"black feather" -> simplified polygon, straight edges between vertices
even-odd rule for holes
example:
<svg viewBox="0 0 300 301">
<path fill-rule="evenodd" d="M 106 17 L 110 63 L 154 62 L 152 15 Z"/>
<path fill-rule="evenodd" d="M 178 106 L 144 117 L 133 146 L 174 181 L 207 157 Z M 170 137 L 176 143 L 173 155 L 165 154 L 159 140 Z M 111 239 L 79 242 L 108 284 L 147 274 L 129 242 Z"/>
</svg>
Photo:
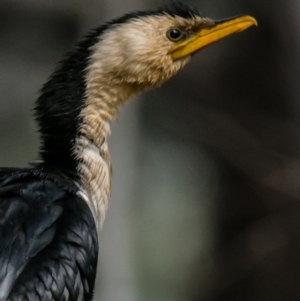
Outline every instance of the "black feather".
<svg viewBox="0 0 300 301">
<path fill-rule="evenodd" d="M 193 18 L 200 15 L 199 11 L 191 6 L 178 2 L 172 2 L 171 4 L 162 6 L 157 9 L 154 10 L 138 11 L 127 14 L 119 18 L 112 20 L 111 22 L 107 23 L 108 26 L 122 24 L 131 21 L 132 19 L 136 19 L 149 16 L 153 16 L 158 15 L 156 16 L 165 15 L 169 15 L 173 17 L 177 16 L 180 17 L 188 19 Z"/>
<path fill-rule="evenodd" d="M 68 301 L 91 300 L 96 275 L 98 246 L 96 226 L 93 216 L 87 204 L 76 195 L 77 188 L 72 180 L 56 172 L 24 169 L 7 172 L 5 184 L 0 181 L 0 299 L 13 301 L 22 300 L 40 301 L 45 300 L 63 300 L 64 293 L 69 295 Z M 0 176 L 4 178 L 4 170 L 0 170 Z"/>
</svg>

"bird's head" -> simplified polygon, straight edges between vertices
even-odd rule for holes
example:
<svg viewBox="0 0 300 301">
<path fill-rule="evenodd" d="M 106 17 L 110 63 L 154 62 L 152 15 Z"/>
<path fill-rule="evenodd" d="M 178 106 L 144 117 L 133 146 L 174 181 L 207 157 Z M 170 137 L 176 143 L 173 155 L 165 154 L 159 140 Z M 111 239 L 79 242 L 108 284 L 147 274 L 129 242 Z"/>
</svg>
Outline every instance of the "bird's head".
<svg viewBox="0 0 300 301">
<path fill-rule="evenodd" d="M 74 169 L 83 156 L 74 153 L 78 146 L 78 137 L 87 136 L 89 143 L 84 140 L 86 144 L 95 143 L 101 145 L 109 131 L 108 121 L 116 117 L 118 107 L 133 96 L 142 91 L 160 85 L 178 72 L 190 59 L 193 54 L 205 47 L 234 33 L 242 31 L 257 22 L 251 16 L 241 16 L 217 22 L 209 18 L 202 17 L 197 10 L 189 6 L 181 4 L 173 4 L 153 11 L 147 11 L 131 13 L 100 26 L 91 32 L 63 59 L 42 89 L 35 107 L 36 118 L 42 138 L 41 156 L 44 161 L 52 165 L 57 164 L 57 157 L 61 158 L 59 164 Z M 74 155 L 70 156 L 71 151 Z"/>
<path fill-rule="evenodd" d="M 249 16 L 240 16 L 217 22 L 209 18 L 201 17 L 197 10 L 189 6 L 181 4 L 173 4 L 173 5 L 159 9 L 155 11 L 139 12 L 127 15 L 108 24 L 107 29 L 102 33 L 98 42 L 92 47 L 93 51 L 91 58 L 90 70 L 92 70 L 93 75 L 104 76 L 112 82 L 119 84 L 125 83 L 140 87 L 141 89 L 158 86 L 175 74 L 189 61 L 192 55 L 201 49 L 234 33 L 242 31 L 256 23 L 255 19 Z"/>
</svg>

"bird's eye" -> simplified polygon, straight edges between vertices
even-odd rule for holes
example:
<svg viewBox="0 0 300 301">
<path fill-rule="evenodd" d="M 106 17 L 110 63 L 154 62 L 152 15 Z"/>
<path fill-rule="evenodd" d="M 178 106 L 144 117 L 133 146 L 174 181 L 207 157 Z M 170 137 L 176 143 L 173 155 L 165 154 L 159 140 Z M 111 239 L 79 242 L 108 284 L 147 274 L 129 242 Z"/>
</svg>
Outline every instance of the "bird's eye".
<svg viewBox="0 0 300 301">
<path fill-rule="evenodd" d="M 171 41 L 177 41 L 182 37 L 182 33 L 179 29 L 175 28 L 173 28 L 169 30 L 168 29 L 167 36 Z"/>
</svg>

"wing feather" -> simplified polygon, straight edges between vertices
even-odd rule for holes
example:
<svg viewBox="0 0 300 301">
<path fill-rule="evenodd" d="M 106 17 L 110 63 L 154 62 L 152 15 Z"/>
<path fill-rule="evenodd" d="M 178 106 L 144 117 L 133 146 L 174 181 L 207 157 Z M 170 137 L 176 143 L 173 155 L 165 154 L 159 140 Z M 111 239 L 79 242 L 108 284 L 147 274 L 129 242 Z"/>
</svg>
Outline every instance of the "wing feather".
<svg viewBox="0 0 300 301">
<path fill-rule="evenodd" d="M 63 188 L 69 185 L 58 185 L 59 179 L 53 180 L 49 177 L 43 178 L 32 176 L 14 176 L 13 181 L 0 181 L 0 301 L 29 299 L 33 301 L 38 300 L 89 300 L 92 295 L 96 272 L 98 246 L 96 229 L 92 214 L 86 204 L 74 194 Z"/>
</svg>

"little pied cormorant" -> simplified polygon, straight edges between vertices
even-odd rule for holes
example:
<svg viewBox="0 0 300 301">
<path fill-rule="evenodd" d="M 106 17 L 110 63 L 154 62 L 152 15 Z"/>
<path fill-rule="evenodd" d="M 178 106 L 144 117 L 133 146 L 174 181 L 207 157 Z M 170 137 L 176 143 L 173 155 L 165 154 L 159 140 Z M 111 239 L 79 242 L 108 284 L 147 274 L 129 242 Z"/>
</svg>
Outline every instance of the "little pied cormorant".
<svg viewBox="0 0 300 301">
<path fill-rule="evenodd" d="M 92 299 L 97 265 L 98 243 L 97 235 L 98 221 L 103 222 L 110 198 L 111 163 L 106 139 L 110 133 L 110 123 L 116 116 L 119 106 L 133 96 L 147 89 L 159 86 L 179 71 L 198 50 L 236 32 L 242 31 L 257 23 L 251 16 L 241 16 L 221 21 L 201 17 L 196 9 L 182 4 L 174 4 L 156 10 L 129 14 L 105 24 L 90 32 L 60 63 L 42 89 L 35 106 L 35 115 L 41 137 L 40 162 L 23 169 L 11 168 L 0 168 L 0 301 L 13 300 L 41 301 L 52 300 L 88 301 Z"/>
</svg>

